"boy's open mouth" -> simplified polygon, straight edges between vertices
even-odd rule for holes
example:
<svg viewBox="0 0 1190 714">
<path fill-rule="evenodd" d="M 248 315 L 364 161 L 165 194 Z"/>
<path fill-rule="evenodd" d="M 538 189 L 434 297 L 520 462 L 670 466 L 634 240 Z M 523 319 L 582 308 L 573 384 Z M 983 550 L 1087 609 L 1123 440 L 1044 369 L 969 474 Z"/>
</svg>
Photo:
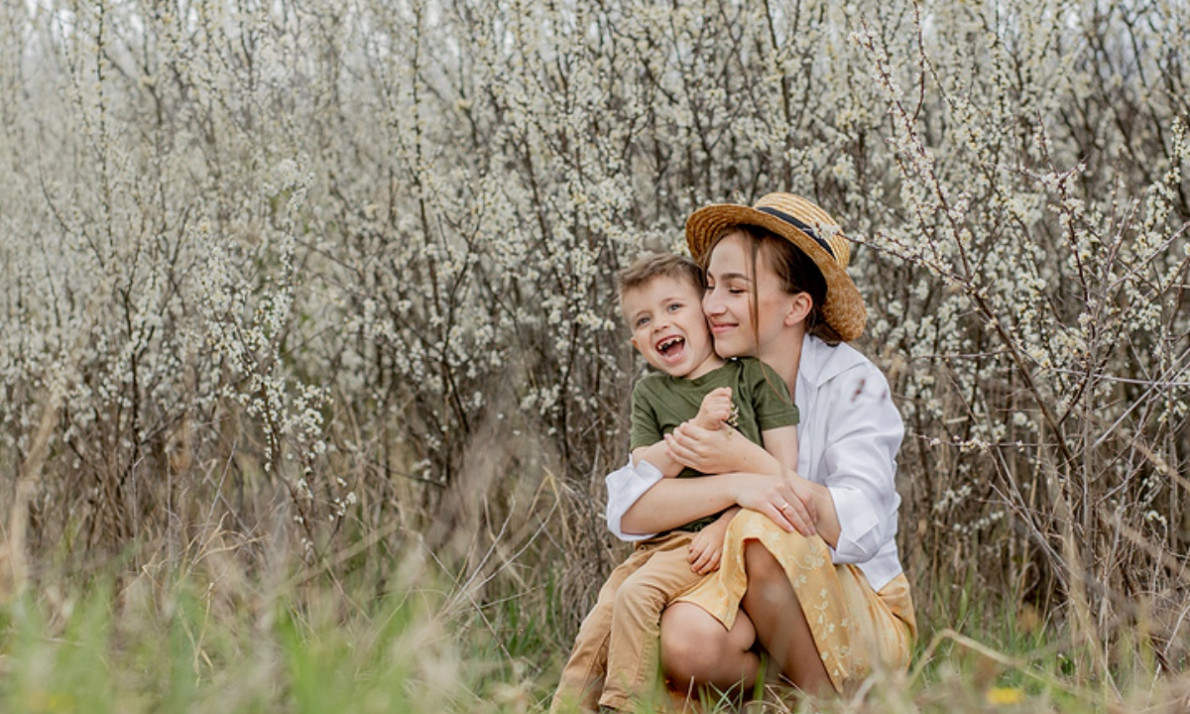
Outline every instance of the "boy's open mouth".
<svg viewBox="0 0 1190 714">
<path fill-rule="evenodd" d="M 685 344 L 685 338 L 678 336 L 672 336 L 664 339 L 657 343 L 656 349 L 663 357 L 672 358 L 680 355 Z"/>
</svg>

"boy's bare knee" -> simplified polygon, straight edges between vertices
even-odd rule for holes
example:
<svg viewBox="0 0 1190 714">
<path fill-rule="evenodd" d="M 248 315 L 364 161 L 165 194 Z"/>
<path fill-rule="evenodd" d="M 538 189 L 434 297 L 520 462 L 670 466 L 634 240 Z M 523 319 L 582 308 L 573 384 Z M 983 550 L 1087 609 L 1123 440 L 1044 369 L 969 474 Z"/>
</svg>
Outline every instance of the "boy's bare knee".
<svg viewBox="0 0 1190 714">
<path fill-rule="evenodd" d="M 692 614 L 684 608 L 698 608 L 693 605 L 678 603 L 670 607 L 663 615 L 661 633 L 661 659 L 666 674 L 679 688 L 691 682 L 700 683 L 707 681 L 715 669 L 716 662 L 729 644 L 726 630 L 715 620 L 709 617 L 686 616 Z"/>
</svg>

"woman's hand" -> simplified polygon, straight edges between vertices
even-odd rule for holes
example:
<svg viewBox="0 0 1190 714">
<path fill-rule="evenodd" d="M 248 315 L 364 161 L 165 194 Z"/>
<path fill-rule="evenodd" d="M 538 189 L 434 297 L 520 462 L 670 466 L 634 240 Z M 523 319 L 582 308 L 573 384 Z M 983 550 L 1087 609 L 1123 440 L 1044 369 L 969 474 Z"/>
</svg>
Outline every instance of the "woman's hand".
<svg viewBox="0 0 1190 714">
<path fill-rule="evenodd" d="M 776 462 L 763 448 L 749 440 L 733 428 L 724 425 L 716 429 L 707 429 L 688 421 L 680 425 L 670 434 L 665 436 L 667 455 L 680 464 L 705 474 L 715 474 L 739 471 L 775 471 Z"/>
<path fill-rule="evenodd" d="M 796 531 L 806 537 L 816 535 L 818 516 L 817 507 L 811 490 L 804 486 L 810 482 L 798 477 L 804 484 L 793 479 L 770 474 L 740 474 L 735 498 L 739 505 L 762 513 L 787 532 Z"/>
</svg>

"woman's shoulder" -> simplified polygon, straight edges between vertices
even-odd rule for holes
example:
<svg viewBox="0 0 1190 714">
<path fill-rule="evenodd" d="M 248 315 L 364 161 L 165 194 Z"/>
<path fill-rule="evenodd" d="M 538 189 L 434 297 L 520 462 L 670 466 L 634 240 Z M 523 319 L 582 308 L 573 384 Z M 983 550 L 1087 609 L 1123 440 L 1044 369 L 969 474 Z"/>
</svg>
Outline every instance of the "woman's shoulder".
<svg viewBox="0 0 1190 714">
<path fill-rule="evenodd" d="M 831 345 L 816 337 L 808 336 L 804 340 L 799 369 L 799 376 L 820 384 L 829 381 L 847 373 L 879 375 L 880 381 L 884 381 L 883 373 L 871 360 L 847 343 Z"/>
<path fill-rule="evenodd" d="M 817 413 L 826 420 L 837 419 L 853 428 L 861 424 L 877 424 L 893 433 L 901 430 L 901 418 L 893 400 L 887 379 L 879 367 L 857 350 L 844 343 L 833 346 L 814 338 L 816 344 L 803 351 L 802 364 L 799 368 L 799 390 L 802 386 L 801 378 L 807 378 L 807 399 L 813 402 L 807 408 L 811 414 Z"/>
</svg>

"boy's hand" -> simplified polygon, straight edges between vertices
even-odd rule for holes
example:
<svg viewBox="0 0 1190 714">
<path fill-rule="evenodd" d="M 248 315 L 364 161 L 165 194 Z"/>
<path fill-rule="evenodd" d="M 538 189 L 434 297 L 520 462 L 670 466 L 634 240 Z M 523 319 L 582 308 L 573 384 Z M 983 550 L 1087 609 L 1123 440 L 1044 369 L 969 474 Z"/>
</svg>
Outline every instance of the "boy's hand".
<svg viewBox="0 0 1190 714">
<path fill-rule="evenodd" d="M 701 575 L 706 575 L 719 569 L 723 549 L 724 537 L 731 517 L 720 517 L 714 522 L 704 528 L 695 535 L 690 544 L 688 560 L 694 573 Z"/>
<path fill-rule="evenodd" d="M 710 430 L 718 429 L 721 424 L 730 420 L 732 416 L 733 406 L 731 399 L 732 391 L 730 387 L 720 387 L 709 392 L 702 401 L 699 412 L 694 421 L 697 425 Z"/>
</svg>

